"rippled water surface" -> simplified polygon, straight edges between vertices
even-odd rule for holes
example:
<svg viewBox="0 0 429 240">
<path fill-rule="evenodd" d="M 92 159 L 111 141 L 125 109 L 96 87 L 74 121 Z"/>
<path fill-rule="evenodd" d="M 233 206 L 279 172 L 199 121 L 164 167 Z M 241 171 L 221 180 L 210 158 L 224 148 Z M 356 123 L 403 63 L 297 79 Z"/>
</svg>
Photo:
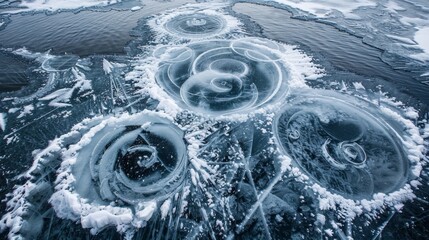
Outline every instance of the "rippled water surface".
<svg viewBox="0 0 429 240">
<path fill-rule="evenodd" d="M 427 239 L 429 235 L 428 140 L 429 64 L 423 37 L 429 22 L 425 13 L 429 7 L 426 2 L 397 0 L 387 1 L 238 1 L 103 1 L 0 1 L 0 150 L 0 238 L 11 239 L 394 239 Z"/>
</svg>

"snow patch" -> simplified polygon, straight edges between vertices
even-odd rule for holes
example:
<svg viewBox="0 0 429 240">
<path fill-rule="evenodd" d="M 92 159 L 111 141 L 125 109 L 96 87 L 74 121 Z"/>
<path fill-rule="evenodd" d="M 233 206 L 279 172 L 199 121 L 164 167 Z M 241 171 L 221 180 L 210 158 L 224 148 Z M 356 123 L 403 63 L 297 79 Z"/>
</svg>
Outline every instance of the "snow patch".
<svg viewBox="0 0 429 240">
<path fill-rule="evenodd" d="M 6 113 L 0 113 L 0 129 L 3 131 L 5 131 L 6 127 Z"/>
</svg>

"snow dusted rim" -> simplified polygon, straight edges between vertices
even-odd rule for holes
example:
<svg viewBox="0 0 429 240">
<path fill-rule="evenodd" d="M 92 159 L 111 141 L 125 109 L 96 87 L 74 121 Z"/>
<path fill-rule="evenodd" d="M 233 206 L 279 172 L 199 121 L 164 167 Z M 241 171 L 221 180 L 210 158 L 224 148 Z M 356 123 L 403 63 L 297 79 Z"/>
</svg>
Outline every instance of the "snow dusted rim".
<svg viewBox="0 0 429 240">
<path fill-rule="evenodd" d="M 177 101 L 158 84 L 156 79 L 159 68 L 162 63 L 168 56 L 169 52 L 182 48 L 184 49 L 193 44 L 203 45 L 208 44 L 214 41 L 223 42 L 231 42 L 248 41 L 254 43 L 269 43 L 277 46 L 276 48 L 272 48 L 262 45 L 255 45 L 255 47 L 259 47 L 278 57 L 275 62 L 287 71 L 288 77 L 286 81 L 289 90 L 295 89 L 308 88 L 305 82 L 317 79 L 325 75 L 324 69 L 313 62 L 313 58 L 297 48 L 296 46 L 285 44 L 280 42 L 262 38 L 241 36 L 234 39 L 228 40 L 206 40 L 195 43 L 159 45 L 148 49 L 151 54 L 149 57 L 143 56 L 134 60 L 133 64 L 133 70 L 126 75 L 125 80 L 133 82 L 140 89 L 136 92 L 150 97 L 159 101 L 157 108 L 174 117 L 180 112 L 187 109 L 193 112 L 193 110 L 188 108 L 183 101 Z M 228 120 L 243 121 L 255 115 L 276 109 L 283 104 L 287 93 L 284 96 L 276 101 L 270 101 L 263 105 L 257 108 L 247 109 L 241 112 L 237 111 L 224 114 L 208 114 L 195 111 L 196 115 L 206 118 L 228 121 Z"/>
<path fill-rule="evenodd" d="M 208 3 L 198 4 L 190 3 L 178 8 L 165 11 L 150 18 L 147 23 L 156 33 L 155 43 L 183 40 L 200 40 L 212 38 L 223 38 L 230 33 L 243 33 L 242 24 L 239 20 L 232 16 L 225 14 L 224 8 L 229 5 L 225 3 L 214 3 L 206 4 Z M 219 24 L 219 28 L 206 32 L 186 33 L 176 29 L 171 29 L 168 25 L 175 20 L 185 20 L 186 17 L 191 17 L 194 15 L 204 16 L 212 19 Z"/>
<path fill-rule="evenodd" d="M 370 100 L 366 98 L 353 96 L 346 94 L 342 95 L 337 93 L 332 97 L 332 91 L 324 90 L 311 90 L 311 92 L 297 92 L 293 97 L 326 98 L 345 103 L 353 106 L 359 108 L 360 106 L 346 101 L 351 97 L 355 97 L 376 107 L 378 103 L 382 103 L 378 107 L 380 115 L 392 120 L 404 129 L 405 134 L 401 136 L 395 129 L 383 120 L 380 120 L 393 130 L 397 138 L 401 140 L 404 149 L 408 155 L 406 157 L 410 164 L 410 167 L 407 182 L 400 188 L 395 191 L 388 193 L 374 193 L 372 199 L 353 200 L 333 192 L 323 187 L 301 170 L 291 157 L 285 151 L 277 136 L 273 137 L 279 152 L 282 169 L 288 169 L 284 172 L 300 181 L 306 183 L 308 188 L 314 192 L 319 202 L 319 208 L 322 210 L 338 210 L 338 216 L 348 219 L 351 219 L 362 214 L 366 214 L 370 216 L 376 216 L 378 212 L 382 211 L 387 208 L 393 208 L 400 212 L 404 202 L 414 199 L 416 197 L 412 190 L 422 184 L 417 180 L 422 170 L 425 149 L 424 140 L 420 134 L 418 127 L 412 122 L 417 119 L 418 115 L 414 109 L 405 107 L 400 103 L 395 102 L 390 99 L 383 98 L 378 100 Z M 276 126 L 281 114 L 278 114 L 274 120 L 273 129 Z M 302 100 L 306 102 L 312 100 Z"/>
</svg>

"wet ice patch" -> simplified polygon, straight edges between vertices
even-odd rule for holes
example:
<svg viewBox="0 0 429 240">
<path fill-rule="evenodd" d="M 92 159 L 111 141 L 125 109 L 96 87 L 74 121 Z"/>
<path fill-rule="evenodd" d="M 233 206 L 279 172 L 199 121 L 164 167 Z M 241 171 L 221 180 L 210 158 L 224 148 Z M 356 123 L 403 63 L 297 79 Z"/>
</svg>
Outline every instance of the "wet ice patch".
<svg viewBox="0 0 429 240">
<path fill-rule="evenodd" d="M 148 21 L 149 26 L 157 33 L 157 42 L 169 40 L 188 39 L 192 40 L 201 39 L 205 39 L 215 37 L 222 37 L 230 33 L 237 33 L 241 32 L 241 24 L 238 19 L 224 13 L 223 7 L 226 5 L 222 4 L 212 3 L 208 5 L 207 4 L 189 4 L 179 8 L 167 11 L 155 16 Z"/>
<path fill-rule="evenodd" d="M 260 108 L 266 107 L 272 104 L 278 104 L 282 102 L 290 87 L 305 87 L 305 80 L 314 79 L 323 75 L 323 70 L 313 63 L 311 58 L 298 50 L 294 46 L 282 44 L 261 38 L 242 38 L 234 40 L 213 40 L 174 46 L 163 46 L 156 48 L 153 52 L 154 57 L 137 63 L 134 71 L 128 74 L 127 78 L 141 83 L 142 91 L 146 91 L 154 98 L 161 101 L 166 101 L 163 92 L 167 93 L 176 103 L 169 101 L 169 105 L 174 105 L 200 113 L 214 116 L 243 113 L 248 113 Z"/>
<path fill-rule="evenodd" d="M 314 189 L 326 198 L 327 192 L 331 192 L 331 203 L 335 203 L 335 198 L 351 199 L 367 203 L 374 201 L 375 206 L 379 207 L 387 204 L 396 203 L 414 196 L 410 190 L 409 181 L 419 176 L 421 168 L 421 162 L 423 147 L 423 141 L 413 123 L 405 118 L 405 113 L 398 113 L 386 106 L 377 106 L 370 102 L 349 96 L 323 91 L 315 91 L 293 96 L 288 104 L 278 115 L 273 130 L 278 144 L 282 152 L 290 156 L 301 172 L 315 182 Z M 322 201 L 321 208 L 330 208 L 328 202 Z M 380 196 L 386 196 L 380 205 Z M 372 207 L 363 206 L 367 211 Z"/>
</svg>

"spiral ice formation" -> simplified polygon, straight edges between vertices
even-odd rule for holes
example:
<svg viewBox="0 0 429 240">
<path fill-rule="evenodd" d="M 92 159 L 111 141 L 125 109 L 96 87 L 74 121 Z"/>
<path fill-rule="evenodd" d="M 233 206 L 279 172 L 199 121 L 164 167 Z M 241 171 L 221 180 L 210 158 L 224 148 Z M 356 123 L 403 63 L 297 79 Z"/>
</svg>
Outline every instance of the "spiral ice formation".
<svg viewBox="0 0 429 240">
<path fill-rule="evenodd" d="M 222 18 L 218 16 L 214 15 L 204 14 L 198 13 L 189 14 L 179 15 L 169 20 L 164 26 L 167 31 L 174 35 L 181 36 L 187 38 L 192 38 L 205 36 L 205 37 L 218 34 L 223 31 L 226 27 L 226 21 Z"/>
<path fill-rule="evenodd" d="M 321 94 L 306 94 L 294 97 L 278 116 L 274 129 L 277 141 L 281 149 L 291 157 L 303 172 L 328 190 L 350 199 L 368 199 L 377 193 L 391 193 L 401 188 L 409 180 L 411 164 L 408 158 L 409 150 L 404 146 L 402 137 L 403 131 L 397 120 L 380 112 L 376 106 L 370 103 L 350 97 L 325 92 Z"/>
<path fill-rule="evenodd" d="M 59 217 L 74 220 L 79 220 L 79 215 L 83 226 L 96 232 L 102 225 L 109 225 L 132 224 L 137 227 L 144 226 L 144 224 L 135 224 L 140 220 L 148 221 L 158 204 L 166 200 L 179 191 L 185 177 L 187 162 L 187 153 L 182 131 L 169 120 L 160 115 L 147 111 L 137 115 L 125 115 L 118 118 L 109 118 L 87 124 L 88 130 L 83 135 L 80 141 L 70 147 L 65 153 L 62 165 L 58 171 L 57 190 L 50 200 Z M 120 219 L 113 219 L 96 220 L 102 216 L 106 216 L 106 211 Z M 76 208 L 76 204 L 71 198 L 81 203 Z M 100 212 L 99 216 L 93 213 Z M 130 211 L 136 211 L 135 215 Z"/>
<path fill-rule="evenodd" d="M 158 41 L 162 41 L 165 36 L 176 38 L 193 40 L 196 39 L 204 39 L 223 36 L 232 32 L 240 32 L 240 27 L 241 23 L 235 18 L 229 15 L 223 13 L 222 8 L 226 6 L 223 4 L 216 4 L 210 3 L 210 9 L 207 8 L 207 4 L 189 4 L 179 8 L 167 11 L 156 16 L 148 21 L 149 26 L 157 33 Z"/>
<path fill-rule="evenodd" d="M 184 106 L 196 112 L 214 115 L 220 115 L 254 110 L 284 97 L 288 91 L 289 71 L 282 59 L 281 52 L 284 46 L 268 40 L 256 38 L 246 38 L 235 40 L 217 40 L 194 43 L 185 46 L 167 49 L 163 48 L 158 49 L 155 53 L 161 55 L 161 61 L 156 76 L 157 83 L 171 96 Z"/>
</svg>

